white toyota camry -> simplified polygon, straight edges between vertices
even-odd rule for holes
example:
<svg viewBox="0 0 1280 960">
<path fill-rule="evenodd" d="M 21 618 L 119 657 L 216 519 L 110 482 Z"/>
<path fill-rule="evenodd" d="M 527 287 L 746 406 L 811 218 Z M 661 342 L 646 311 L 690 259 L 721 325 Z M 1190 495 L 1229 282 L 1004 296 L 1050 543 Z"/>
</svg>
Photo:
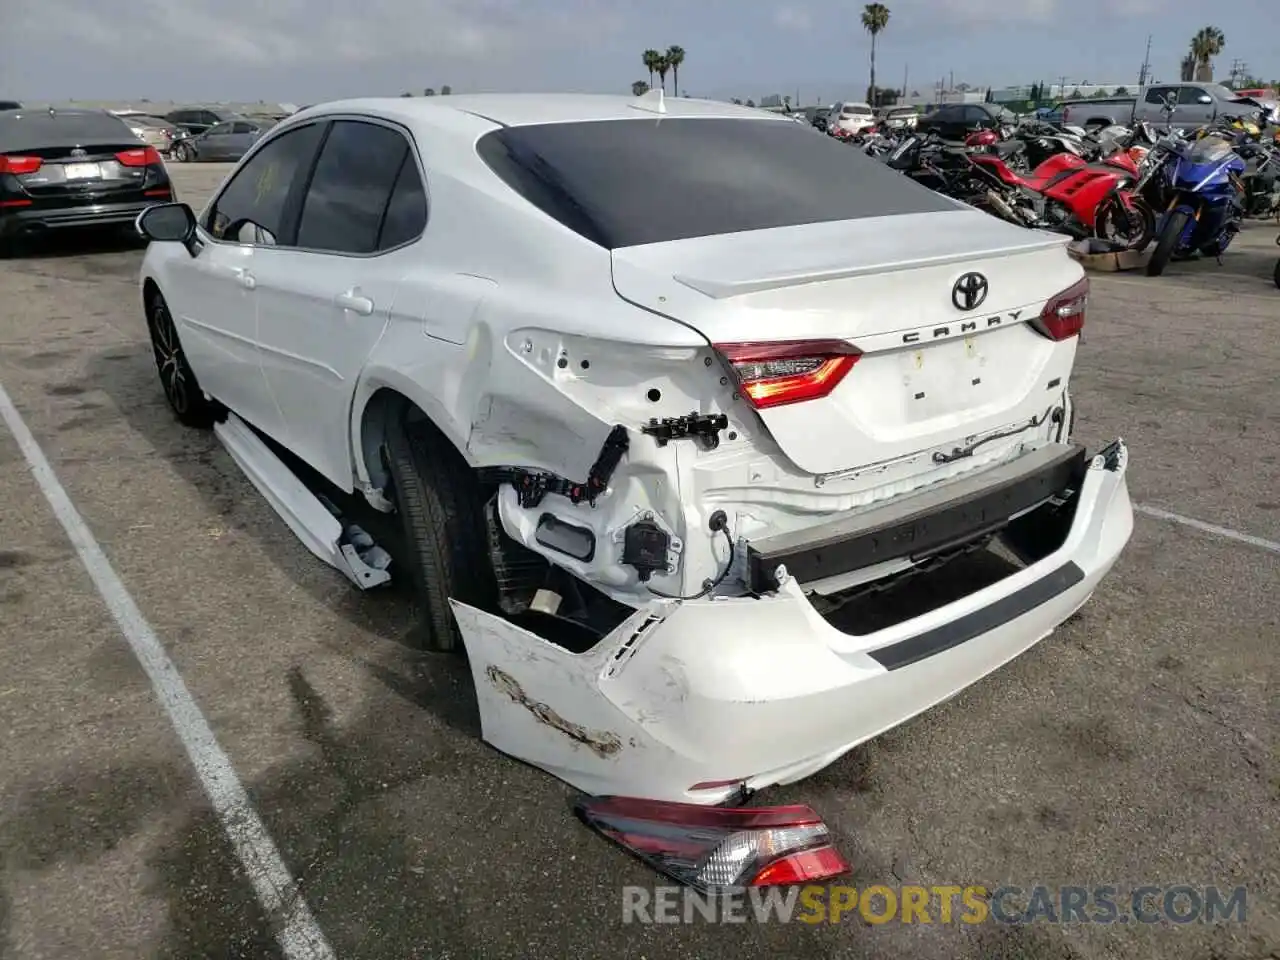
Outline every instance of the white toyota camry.
<svg viewBox="0 0 1280 960">
<path fill-rule="evenodd" d="M 1071 439 L 1070 383 L 1089 286 L 1059 237 L 1018 228 L 950 200 L 786 119 L 735 105 L 645 97 L 518 95 L 356 100 L 313 107 L 284 120 L 253 147 L 199 214 L 178 203 L 150 208 L 138 221 L 149 244 L 140 290 L 164 392 L 182 423 L 213 428 L 242 469 L 309 548 L 364 589 L 407 577 L 419 604 L 422 644 L 437 651 L 466 646 L 486 740 L 588 792 L 704 804 L 814 773 L 860 743 L 950 697 L 1042 639 L 1086 601 L 1122 550 L 1133 528 L 1122 441 L 1088 453 Z M 336 507 L 343 497 L 397 517 L 403 536 L 379 545 Z M 981 555 L 984 577 L 942 578 Z"/>
</svg>

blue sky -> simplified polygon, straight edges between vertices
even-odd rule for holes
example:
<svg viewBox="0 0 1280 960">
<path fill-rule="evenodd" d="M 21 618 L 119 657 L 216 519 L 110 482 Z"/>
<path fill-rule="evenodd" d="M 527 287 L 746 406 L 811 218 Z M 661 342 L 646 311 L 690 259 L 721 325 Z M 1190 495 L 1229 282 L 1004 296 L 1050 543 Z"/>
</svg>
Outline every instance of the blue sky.
<svg viewBox="0 0 1280 960">
<path fill-rule="evenodd" d="M 865 94 L 869 41 L 858 21 L 862 4 L 814 0 L 742 2 L 711 0 L 368 0 L 343 5 L 304 0 L 4 0 L 6 25 L 0 36 L 0 97 L 42 99 L 259 99 L 304 102 L 354 95 L 384 95 L 450 84 L 455 91 L 552 90 L 623 92 L 646 74 L 638 59 L 643 48 L 681 44 L 688 53 L 679 84 L 692 95 L 760 97 L 769 93 L 799 93 L 803 103 Z M 891 22 L 879 45 L 880 85 L 900 86 L 906 67 L 909 86 L 923 90 L 944 76 L 986 87 L 1050 80 L 1135 83 L 1149 32 L 1156 79 L 1176 79 L 1180 59 L 1194 30 L 1210 22 L 1224 30 L 1228 43 L 1216 66 L 1220 78 L 1238 57 L 1266 79 L 1280 80 L 1277 0 L 1239 0 L 1220 4 L 1139 0 L 890 0 Z"/>
</svg>

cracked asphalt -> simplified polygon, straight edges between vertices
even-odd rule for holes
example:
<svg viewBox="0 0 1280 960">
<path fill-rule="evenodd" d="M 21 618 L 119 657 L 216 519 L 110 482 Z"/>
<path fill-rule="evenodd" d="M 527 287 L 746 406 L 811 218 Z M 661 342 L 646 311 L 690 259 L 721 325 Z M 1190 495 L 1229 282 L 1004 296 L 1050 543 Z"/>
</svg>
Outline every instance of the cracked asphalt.
<svg viewBox="0 0 1280 960">
<path fill-rule="evenodd" d="M 362 595 L 305 551 L 208 434 L 183 430 L 167 412 L 148 351 L 135 281 L 142 251 L 116 240 L 86 240 L 47 246 L 0 265 L 0 381 L 187 683 L 339 957 L 851 957 L 1258 960 L 1280 956 L 1280 555 L 1141 515 L 1128 551 L 1085 609 L 1046 641 L 958 698 L 864 747 L 815 777 L 761 799 L 809 803 L 822 813 L 864 883 L 1247 886 L 1247 921 L 1214 925 L 867 925 L 854 914 L 839 924 L 623 925 L 622 885 L 654 886 L 655 875 L 572 820 L 568 787 L 483 745 L 464 664 L 407 649 L 408 609 L 399 595 Z M 0 432 L 0 958 L 270 958 L 281 954 L 248 882 L 151 687 L 40 493 L 12 435 Z M 1223 263 L 1176 264 L 1163 279 L 1098 274 L 1074 382 L 1079 436 L 1092 445 L 1122 435 L 1130 445 L 1134 501 L 1272 540 L 1280 540 L 1280 293 L 1271 283 L 1276 224 L 1250 224 Z M 176 167 L 182 198 L 201 202 L 226 168 Z"/>
</svg>

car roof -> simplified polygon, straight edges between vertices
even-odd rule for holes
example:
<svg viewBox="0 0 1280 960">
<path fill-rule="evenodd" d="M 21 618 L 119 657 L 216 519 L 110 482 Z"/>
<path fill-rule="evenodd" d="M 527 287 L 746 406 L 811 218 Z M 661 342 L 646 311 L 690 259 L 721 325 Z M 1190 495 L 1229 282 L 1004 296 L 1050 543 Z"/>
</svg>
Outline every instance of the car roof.
<svg viewBox="0 0 1280 960">
<path fill-rule="evenodd" d="M 650 95 L 640 98 L 612 95 L 519 93 L 515 94 L 477 94 L 424 97 L 369 98 L 327 102 L 293 115 L 290 119 L 341 113 L 367 113 L 412 123 L 440 118 L 442 113 L 469 114 L 502 126 L 508 126 L 664 117 L 673 118 L 701 117 L 708 118 L 775 119 L 781 122 L 791 122 L 789 118 L 758 109 L 717 101 L 665 97 L 663 113 L 656 112 L 657 98 Z"/>
</svg>

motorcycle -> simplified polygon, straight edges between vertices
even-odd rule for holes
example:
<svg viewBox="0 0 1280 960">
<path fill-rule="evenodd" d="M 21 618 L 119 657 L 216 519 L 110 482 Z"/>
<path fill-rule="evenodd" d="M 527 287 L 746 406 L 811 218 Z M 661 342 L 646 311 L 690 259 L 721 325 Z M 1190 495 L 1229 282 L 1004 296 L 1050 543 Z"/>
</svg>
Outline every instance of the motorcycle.
<svg viewBox="0 0 1280 960">
<path fill-rule="evenodd" d="M 1004 159 L 1026 148 L 1018 141 L 1011 141 L 1011 146 L 996 144 L 995 152 L 973 153 L 968 158 L 975 170 L 985 179 L 988 188 L 980 204 L 1004 219 L 1025 226 L 1066 233 L 1077 239 L 1096 237 L 1121 243 L 1126 249 L 1140 251 L 1150 243 L 1155 231 L 1154 211 L 1131 191 L 1135 173 L 1112 165 L 1092 165 L 1075 153 L 1063 152 L 1050 157 L 1025 176 L 1011 169 Z"/>
<path fill-rule="evenodd" d="M 1247 165 L 1240 179 L 1244 185 L 1245 193 L 1243 204 L 1246 218 L 1266 218 L 1280 213 L 1280 149 L 1266 142 L 1245 144 L 1239 147 L 1237 152 Z"/>
<path fill-rule="evenodd" d="M 1200 253 L 1220 258 L 1240 228 L 1244 212 L 1242 201 L 1246 191 L 1240 177 L 1245 171 L 1245 162 L 1235 150 L 1233 141 L 1222 134 L 1214 132 L 1188 144 L 1171 145 L 1166 153 L 1163 165 L 1171 196 L 1158 225 L 1158 240 L 1146 270 L 1148 276 L 1160 276 L 1171 259 Z"/>
</svg>

